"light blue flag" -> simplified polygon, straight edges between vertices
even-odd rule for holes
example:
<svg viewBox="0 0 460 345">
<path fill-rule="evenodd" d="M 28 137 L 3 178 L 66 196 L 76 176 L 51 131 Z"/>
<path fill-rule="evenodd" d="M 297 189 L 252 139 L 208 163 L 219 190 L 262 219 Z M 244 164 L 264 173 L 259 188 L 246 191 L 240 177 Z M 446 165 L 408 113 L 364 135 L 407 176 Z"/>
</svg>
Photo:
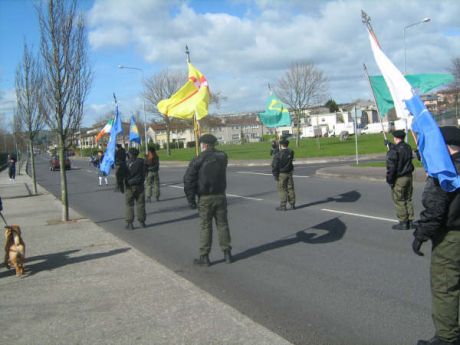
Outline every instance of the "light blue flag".
<svg viewBox="0 0 460 345">
<path fill-rule="evenodd" d="M 436 122 L 417 94 L 412 99 L 405 101 L 407 108 L 414 116 L 412 124 L 412 129 L 417 135 L 417 143 L 425 170 L 429 175 L 438 179 L 440 184 L 441 188 L 448 192 L 454 191 L 460 187 L 460 177 L 458 174 L 447 149 L 443 136 Z"/>
<path fill-rule="evenodd" d="M 141 143 L 141 139 L 139 133 L 137 125 L 136 126 L 134 115 L 132 115 L 130 123 L 130 128 L 129 141 L 131 142 L 135 142 L 139 144 Z"/>
<path fill-rule="evenodd" d="M 106 176 L 110 174 L 110 171 L 114 163 L 115 159 L 115 151 L 116 141 L 117 135 L 123 132 L 121 121 L 118 110 L 118 105 L 116 105 L 115 117 L 111 131 L 109 141 L 101 164 L 100 169 Z"/>
<path fill-rule="evenodd" d="M 259 117 L 261 121 L 265 126 L 269 128 L 287 126 L 291 126 L 291 117 L 287 106 L 279 100 L 276 96 L 272 94 L 268 97 L 267 102 L 266 108 L 264 113 L 259 113 Z"/>
</svg>

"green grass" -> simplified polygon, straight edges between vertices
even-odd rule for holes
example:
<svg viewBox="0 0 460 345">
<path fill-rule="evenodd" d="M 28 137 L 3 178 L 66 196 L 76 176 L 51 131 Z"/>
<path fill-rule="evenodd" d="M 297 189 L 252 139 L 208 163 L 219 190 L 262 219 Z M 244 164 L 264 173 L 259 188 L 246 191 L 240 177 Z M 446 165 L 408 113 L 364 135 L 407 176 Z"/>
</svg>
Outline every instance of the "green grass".
<svg viewBox="0 0 460 345">
<path fill-rule="evenodd" d="M 290 148 L 294 150 L 296 159 L 318 157 L 327 157 L 355 155 L 355 140 L 354 136 L 350 136 L 347 141 L 342 142 L 336 137 L 314 139 L 316 138 L 301 139 L 300 148 L 295 148 L 295 139 L 290 140 Z M 247 160 L 270 159 L 270 155 L 271 141 L 257 143 L 237 144 L 218 145 L 218 149 L 227 153 L 230 160 Z M 373 134 L 358 136 L 358 154 L 386 154 L 386 149 L 383 143 L 383 135 L 379 134 Z M 188 161 L 194 157 L 194 148 L 187 148 L 185 149 L 175 149 L 171 150 L 171 156 L 168 157 L 164 149 L 158 151 L 161 160 Z M 410 140 L 411 147 L 415 147 L 414 142 Z"/>
</svg>

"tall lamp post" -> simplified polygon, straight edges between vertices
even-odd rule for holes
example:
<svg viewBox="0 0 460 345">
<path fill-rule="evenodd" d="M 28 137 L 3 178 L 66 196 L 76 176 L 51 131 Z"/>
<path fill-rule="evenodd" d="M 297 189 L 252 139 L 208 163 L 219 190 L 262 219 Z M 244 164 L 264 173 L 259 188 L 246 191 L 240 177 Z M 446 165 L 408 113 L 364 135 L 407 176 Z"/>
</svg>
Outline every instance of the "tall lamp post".
<svg viewBox="0 0 460 345">
<path fill-rule="evenodd" d="M 144 125 L 144 138 L 145 152 L 147 155 L 148 151 L 147 146 L 148 146 L 147 135 L 146 121 L 145 102 L 145 98 L 143 95 L 143 105 Z M 142 80 L 142 84 L 144 85 L 145 78 L 144 77 L 144 72 L 142 68 L 126 66 L 124 65 L 118 65 L 118 68 L 123 69 L 127 69 L 136 70 L 141 72 Z"/>
<path fill-rule="evenodd" d="M 406 67 L 406 29 L 424 23 L 426 23 L 431 21 L 431 18 L 427 17 L 419 21 L 405 26 L 404 29 L 404 74 L 408 73 L 407 72 Z"/>
</svg>

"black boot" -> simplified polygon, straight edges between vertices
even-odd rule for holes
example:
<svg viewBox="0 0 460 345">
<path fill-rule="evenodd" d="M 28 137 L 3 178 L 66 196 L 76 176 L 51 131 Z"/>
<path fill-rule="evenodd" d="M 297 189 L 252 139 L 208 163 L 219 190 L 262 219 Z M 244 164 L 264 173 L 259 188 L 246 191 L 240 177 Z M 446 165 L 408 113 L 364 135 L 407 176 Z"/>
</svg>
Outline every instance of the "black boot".
<svg viewBox="0 0 460 345">
<path fill-rule="evenodd" d="M 408 228 L 411 229 L 415 229 L 415 228 L 414 224 L 412 220 L 409 220 L 408 223 Z"/>
<path fill-rule="evenodd" d="M 457 342 L 448 342 L 440 339 L 436 336 L 429 340 L 419 340 L 417 343 L 417 345 L 455 345 L 459 343 Z"/>
<path fill-rule="evenodd" d="M 193 263 L 196 265 L 201 266 L 209 266 L 211 265 L 208 254 L 204 254 L 206 255 L 201 255 L 198 259 L 194 259 Z"/>
<path fill-rule="evenodd" d="M 140 222 L 140 224 L 142 228 L 146 228 L 146 226 L 145 222 Z"/>
<path fill-rule="evenodd" d="M 392 226 L 392 229 L 397 230 L 409 230 L 409 225 L 407 221 L 401 221 L 397 224 Z"/>
<path fill-rule="evenodd" d="M 224 259 L 227 264 L 229 264 L 233 262 L 232 253 L 231 255 L 231 250 L 229 249 L 225 250 L 224 251 Z"/>
<path fill-rule="evenodd" d="M 277 209 L 275 210 L 280 211 L 286 211 L 287 210 L 285 206 L 280 206 L 275 208 Z"/>
<path fill-rule="evenodd" d="M 293 210 L 297 209 L 296 208 L 295 203 L 291 203 L 290 205 L 290 209 Z"/>
<path fill-rule="evenodd" d="M 133 223 L 127 222 L 129 223 L 127 223 L 125 228 L 129 230 L 134 230 L 134 228 Z"/>
</svg>

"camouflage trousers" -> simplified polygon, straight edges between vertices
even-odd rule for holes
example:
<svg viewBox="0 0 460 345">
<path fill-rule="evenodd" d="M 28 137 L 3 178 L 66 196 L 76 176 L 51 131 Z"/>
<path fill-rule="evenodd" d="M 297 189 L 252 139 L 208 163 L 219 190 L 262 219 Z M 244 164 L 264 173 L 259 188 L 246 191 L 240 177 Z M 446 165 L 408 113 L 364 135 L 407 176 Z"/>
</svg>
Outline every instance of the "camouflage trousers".
<svg viewBox="0 0 460 345">
<path fill-rule="evenodd" d="M 412 175 L 407 176 L 403 176 L 397 178 L 391 194 L 395 206 L 398 219 L 403 222 L 406 221 L 412 221 L 414 218 L 414 212 L 412 198 L 413 190 Z"/>
<path fill-rule="evenodd" d="M 459 280 L 460 282 L 460 228 L 457 231 L 453 230 L 442 234 L 433 240 L 433 248 L 432 252 L 430 273 L 431 279 L 432 307 L 432 316 L 437 336 L 443 340 L 454 343 L 460 335 L 459 321 L 460 291 Z"/>
<path fill-rule="evenodd" d="M 151 198 L 152 194 L 152 189 L 157 200 L 160 196 L 160 188 L 159 173 L 157 170 L 156 172 L 152 171 L 148 171 L 145 181 L 146 192 L 146 196 L 147 198 Z"/>
<path fill-rule="evenodd" d="M 295 204 L 295 196 L 294 183 L 292 175 L 292 171 L 291 173 L 280 173 L 279 178 L 277 183 L 277 187 L 280 199 L 280 206 L 285 207 L 287 202 L 291 204 Z"/>
<path fill-rule="evenodd" d="M 231 248 L 231 240 L 227 215 L 227 200 L 225 194 L 219 194 L 215 195 L 204 195 L 199 197 L 198 206 L 200 221 L 200 255 L 206 255 L 211 251 L 212 239 L 212 222 L 214 218 L 216 224 L 219 243 L 221 250 L 224 251 Z"/>
<path fill-rule="evenodd" d="M 134 204 L 136 204 L 136 208 L 137 218 L 139 222 L 145 222 L 146 217 L 145 204 L 145 199 L 144 184 L 139 184 L 141 185 L 126 186 L 125 189 L 126 218 L 126 223 L 133 223 L 134 219 Z"/>
</svg>

